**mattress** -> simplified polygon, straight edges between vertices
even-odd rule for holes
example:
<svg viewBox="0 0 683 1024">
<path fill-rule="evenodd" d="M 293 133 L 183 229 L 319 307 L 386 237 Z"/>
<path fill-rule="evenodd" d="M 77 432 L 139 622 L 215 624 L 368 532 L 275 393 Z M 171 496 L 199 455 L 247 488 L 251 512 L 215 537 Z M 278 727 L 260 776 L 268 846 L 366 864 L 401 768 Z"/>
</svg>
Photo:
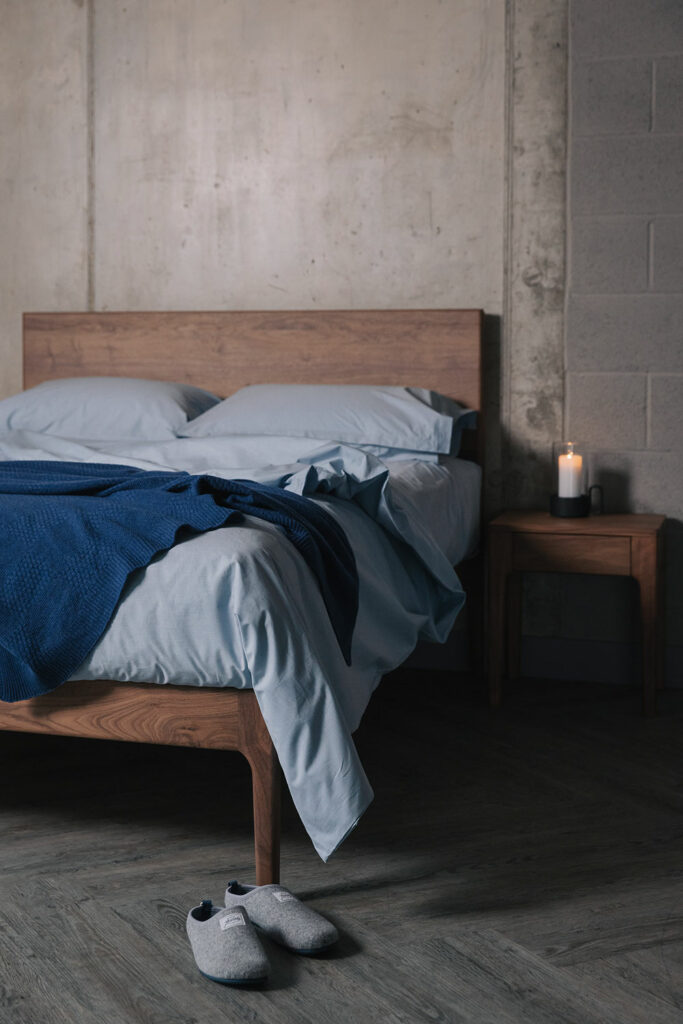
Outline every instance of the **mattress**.
<svg viewBox="0 0 683 1024">
<path fill-rule="evenodd" d="M 188 538 L 130 576 L 109 626 L 73 678 L 152 682 L 169 685 L 253 688 L 300 816 L 320 856 L 326 860 L 348 834 L 374 796 L 351 737 L 380 678 L 407 658 L 421 636 L 439 642 L 446 638 L 465 598 L 452 566 L 474 550 L 479 516 L 480 475 L 477 466 L 456 459 L 388 464 L 348 446 L 320 446 L 290 465 L 249 467 L 230 464 L 239 460 L 222 439 L 90 444 L 18 431 L 0 438 L 0 458 L 32 458 L 115 463 L 146 469 L 175 469 L 271 483 L 305 494 L 325 508 L 342 526 L 354 551 L 359 575 L 359 606 L 350 667 L 343 660 L 318 588 L 307 565 L 274 525 L 256 519 Z"/>
</svg>

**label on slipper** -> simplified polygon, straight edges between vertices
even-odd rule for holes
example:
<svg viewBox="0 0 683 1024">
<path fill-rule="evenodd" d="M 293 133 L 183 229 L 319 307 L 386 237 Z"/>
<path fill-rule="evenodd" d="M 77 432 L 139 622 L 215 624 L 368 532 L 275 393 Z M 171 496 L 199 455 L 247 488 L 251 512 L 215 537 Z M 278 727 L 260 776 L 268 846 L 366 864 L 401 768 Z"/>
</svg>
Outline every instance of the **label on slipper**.
<svg viewBox="0 0 683 1024">
<path fill-rule="evenodd" d="M 287 891 L 277 891 L 273 893 L 274 898 L 280 902 L 294 901 L 296 898 L 293 894 Z"/>
<path fill-rule="evenodd" d="M 220 927 L 222 931 L 240 925 L 245 926 L 246 922 L 243 916 L 237 912 L 223 916 L 220 920 Z"/>
</svg>

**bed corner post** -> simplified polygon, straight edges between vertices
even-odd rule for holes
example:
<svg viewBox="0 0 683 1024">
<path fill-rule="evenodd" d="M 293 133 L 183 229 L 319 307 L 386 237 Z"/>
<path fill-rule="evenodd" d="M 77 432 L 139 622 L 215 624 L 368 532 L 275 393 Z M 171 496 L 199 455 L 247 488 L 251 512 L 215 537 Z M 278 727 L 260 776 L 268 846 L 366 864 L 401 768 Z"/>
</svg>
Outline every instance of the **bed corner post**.
<svg viewBox="0 0 683 1024">
<path fill-rule="evenodd" d="M 279 761 L 253 691 L 243 693 L 241 705 L 241 725 L 242 741 L 239 747 L 251 766 L 252 777 L 256 885 L 261 885 L 279 882 L 280 868 L 280 833 L 281 777 Z"/>
</svg>

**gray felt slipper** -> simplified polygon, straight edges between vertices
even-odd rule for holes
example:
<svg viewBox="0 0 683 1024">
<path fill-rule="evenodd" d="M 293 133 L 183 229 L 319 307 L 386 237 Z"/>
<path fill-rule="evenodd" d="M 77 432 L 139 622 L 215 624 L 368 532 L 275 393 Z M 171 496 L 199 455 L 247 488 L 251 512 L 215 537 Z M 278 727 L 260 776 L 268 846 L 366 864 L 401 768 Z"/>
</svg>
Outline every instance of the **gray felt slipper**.
<svg viewBox="0 0 683 1024">
<path fill-rule="evenodd" d="M 259 938 L 244 909 L 238 906 L 228 909 L 212 906 L 211 900 L 202 900 L 200 904 L 189 911 L 186 926 L 196 963 L 201 973 L 211 980 L 224 984 L 246 984 L 264 980 L 268 972 L 268 962 Z"/>
<path fill-rule="evenodd" d="M 251 921 L 272 939 L 296 952 L 304 954 L 317 953 L 327 948 L 337 941 L 339 937 L 336 927 L 315 911 L 298 900 L 291 892 L 277 884 L 258 886 L 242 885 L 235 880 L 228 884 L 225 897 L 226 908 L 244 907 Z"/>
</svg>

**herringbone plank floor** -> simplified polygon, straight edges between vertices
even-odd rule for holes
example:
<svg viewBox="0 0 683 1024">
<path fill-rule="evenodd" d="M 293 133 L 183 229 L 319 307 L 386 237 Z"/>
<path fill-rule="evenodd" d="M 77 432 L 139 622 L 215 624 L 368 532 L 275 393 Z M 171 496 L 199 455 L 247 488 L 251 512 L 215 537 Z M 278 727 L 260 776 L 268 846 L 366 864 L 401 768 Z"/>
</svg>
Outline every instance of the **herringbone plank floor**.
<svg viewBox="0 0 683 1024">
<path fill-rule="evenodd" d="M 6 734 L 1 737 L 0 844 L 0 1024 L 211 1024 L 228 1021 L 264 1024 L 411 1024 L 425 1021 L 471 1024 L 680 1024 L 683 1019 L 683 692 L 664 693 L 658 719 L 642 720 L 634 690 L 585 686 L 531 684 L 510 694 L 504 708 L 494 715 L 449 676 L 403 673 L 385 680 L 357 735 L 377 799 L 353 835 L 327 866 L 319 861 L 288 803 L 285 809 L 282 881 L 335 921 L 343 934 L 337 951 L 317 960 L 297 957 L 269 944 L 273 977 L 261 990 L 236 990 L 209 983 L 196 972 L 183 927 L 187 909 L 205 895 L 218 900 L 228 877 L 251 880 L 250 794 L 247 770 L 239 755 Z"/>
</svg>

